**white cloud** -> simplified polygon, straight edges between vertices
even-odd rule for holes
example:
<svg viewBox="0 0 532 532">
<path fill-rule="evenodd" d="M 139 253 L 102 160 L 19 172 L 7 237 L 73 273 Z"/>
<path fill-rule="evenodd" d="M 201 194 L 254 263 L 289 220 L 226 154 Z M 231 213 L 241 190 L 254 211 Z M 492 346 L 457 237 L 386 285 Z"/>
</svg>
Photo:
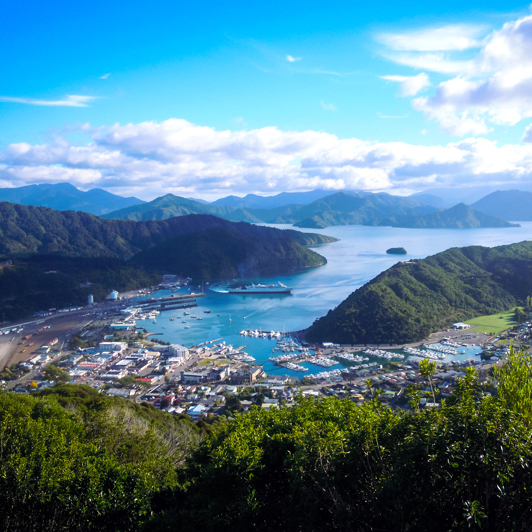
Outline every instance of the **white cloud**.
<svg viewBox="0 0 532 532">
<path fill-rule="evenodd" d="M 303 58 L 299 57 L 294 57 L 291 55 L 287 55 L 286 58 L 287 61 L 292 63 L 295 62 L 299 61 Z"/>
<path fill-rule="evenodd" d="M 103 75 L 98 79 L 106 80 L 108 79 L 111 74 L 112 73 L 107 73 Z"/>
<path fill-rule="evenodd" d="M 63 100 L 43 100 L 31 98 L 25 98 L 0 96 L 0 102 L 18 103 L 41 106 L 55 106 L 78 107 L 88 107 L 88 104 L 95 100 L 97 97 L 82 95 L 66 95 Z"/>
<path fill-rule="evenodd" d="M 332 190 L 357 189 L 376 191 L 418 190 L 436 185 L 513 184 L 516 188 L 532 179 L 532 145 L 517 146 L 513 145 L 501 146 L 489 140 L 472 138 L 442 146 L 420 146 L 397 142 L 367 142 L 354 138 L 340 139 L 334 135 L 315 131 L 282 131 L 274 127 L 238 131 L 220 130 L 196 125 L 181 119 L 171 119 L 166 121 L 96 127 L 85 124 L 72 129 L 79 136 L 86 136 L 88 142 L 83 145 L 72 144 L 61 138 L 46 144 L 14 143 L 0 153 L 0 183 L 9 183 L 15 186 L 40 182 L 69 182 L 82 188 L 97 187 L 111 189 L 120 194 L 135 195 L 148 199 L 171 192 L 178 195 L 216 197 L 230 193 L 245 194 L 250 192 L 272 194 L 280 191 L 324 188 Z"/>
<path fill-rule="evenodd" d="M 493 31 L 480 42 L 477 38 L 482 31 L 482 27 L 477 27 L 477 34 L 473 30 L 460 36 L 460 27 L 455 27 L 455 32 L 437 33 L 432 38 L 429 30 L 420 30 L 414 33 L 390 36 L 380 39 L 393 50 L 383 55 L 397 63 L 416 68 L 423 68 L 445 74 L 460 74 L 443 81 L 437 85 L 433 95 L 412 100 L 414 109 L 423 112 L 427 118 L 439 122 L 442 128 L 453 135 L 484 134 L 492 130 L 495 125 L 512 126 L 527 118 L 532 118 L 532 16 L 527 16 L 503 25 L 501 29 Z M 474 57 L 466 59 L 448 54 L 443 51 L 454 51 L 478 47 L 478 51 Z M 430 39 L 423 45 L 423 36 Z M 421 50 L 434 53 L 417 53 Z M 401 81 L 400 77 L 391 81 Z M 396 53 L 397 49 L 405 53 Z"/>
<path fill-rule="evenodd" d="M 336 111 L 337 109 L 336 105 L 332 103 L 326 103 L 322 101 L 321 100 L 320 104 L 323 110 L 330 111 Z"/>
<path fill-rule="evenodd" d="M 445 53 L 422 53 L 418 54 L 408 53 L 395 54 L 383 53 L 384 57 L 398 64 L 405 66 L 414 68 L 418 70 L 427 70 L 442 74 L 468 74 L 474 72 L 475 68 L 474 62 L 470 60 L 456 60 L 450 59 Z"/>
<path fill-rule="evenodd" d="M 382 79 L 389 81 L 400 83 L 400 96 L 414 96 L 424 89 L 430 86 L 430 81 L 428 75 L 424 73 L 421 73 L 415 76 L 402 76 L 394 75 L 382 76 Z"/>
<path fill-rule="evenodd" d="M 486 27 L 473 25 L 459 24 L 436 27 L 431 27 L 400 33 L 383 33 L 376 36 L 376 39 L 394 51 L 410 51 L 425 52 L 448 51 L 461 51 L 480 46 L 479 37 L 486 32 Z"/>
</svg>

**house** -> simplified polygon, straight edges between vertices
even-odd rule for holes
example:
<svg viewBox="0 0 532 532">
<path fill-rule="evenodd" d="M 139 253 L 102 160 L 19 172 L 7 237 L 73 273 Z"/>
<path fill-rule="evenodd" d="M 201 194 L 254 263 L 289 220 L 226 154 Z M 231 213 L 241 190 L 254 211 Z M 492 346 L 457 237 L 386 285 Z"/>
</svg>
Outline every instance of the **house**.
<svg viewBox="0 0 532 532">
<path fill-rule="evenodd" d="M 188 410 L 187 414 L 190 416 L 192 420 L 196 420 L 200 418 L 208 408 L 209 407 L 207 407 L 201 404 L 197 404 L 199 405 L 195 405 Z"/>
</svg>

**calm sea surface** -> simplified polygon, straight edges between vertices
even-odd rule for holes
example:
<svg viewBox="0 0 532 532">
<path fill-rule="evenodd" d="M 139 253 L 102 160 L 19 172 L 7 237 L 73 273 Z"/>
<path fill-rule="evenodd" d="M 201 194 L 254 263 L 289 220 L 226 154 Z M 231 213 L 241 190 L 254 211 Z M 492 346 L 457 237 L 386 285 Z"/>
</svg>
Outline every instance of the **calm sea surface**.
<svg viewBox="0 0 532 532">
<path fill-rule="evenodd" d="M 206 297 L 198 299 L 199 307 L 188 311 L 202 320 L 183 316 L 183 311 L 166 311 L 157 316 L 157 324 L 147 320 L 136 322 L 150 331 L 163 333 L 160 339 L 189 346 L 220 338 L 236 347 L 246 346 L 245 352 L 256 358 L 258 363 L 263 363 L 267 373 L 278 374 L 305 375 L 274 366 L 267 360 L 276 341 L 240 336 L 240 331 L 244 329 L 271 331 L 293 331 L 308 327 L 315 320 L 334 308 L 356 289 L 396 262 L 429 256 L 452 247 L 474 245 L 493 246 L 518 242 L 532 239 L 532 222 L 520 222 L 520 228 L 455 230 L 449 229 L 408 229 L 384 227 L 346 226 L 328 228 L 320 231 L 312 230 L 302 230 L 309 232 L 318 232 L 339 238 L 339 242 L 317 246 L 313 248 L 328 259 L 327 265 L 293 275 L 264 279 L 247 279 L 243 282 L 258 282 L 279 281 L 293 288 L 291 295 L 231 295 L 205 289 Z M 386 255 L 386 249 L 391 247 L 404 247 L 409 253 L 405 256 Z M 313 374 L 322 371 L 319 367 L 305 364 Z M 170 291 L 159 291 L 154 297 L 169 295 Z M 283 229 L 293 227 L 279 224 L 271 226 Z M 178 293 L 186 293 L 190 290 L 185 286 Z M 210 310 L 211 314 L 205 314 L 204 310 Z"/>
</svg>

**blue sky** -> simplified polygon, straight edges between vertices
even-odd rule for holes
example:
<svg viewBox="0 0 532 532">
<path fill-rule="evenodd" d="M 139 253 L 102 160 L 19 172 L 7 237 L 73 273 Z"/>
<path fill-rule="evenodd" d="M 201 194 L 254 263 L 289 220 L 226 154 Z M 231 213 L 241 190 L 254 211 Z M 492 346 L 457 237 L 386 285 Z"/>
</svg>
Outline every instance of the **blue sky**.
<svg viewBox="0 0 532 532">
<path fill-rule="evenodd" d="M 230 194 L 272 194 L 285 190 L 307 190 L 315 188 L 381 190 L 402 194 L 441 187 L 465 187 L 486 184 L 502 188 L 528 188 L 532 174 L 532 129 L 532 22 L 527 4 L 491 2 L 404 3 L 300 2 L 98 2 L 19 2 L 4 7 L 0 46 L 0 187 L 66 180 L 83 189 L 100 187 L 116 193 L 150 199 L 167 192 L 210 199 Z"/>
</svg>

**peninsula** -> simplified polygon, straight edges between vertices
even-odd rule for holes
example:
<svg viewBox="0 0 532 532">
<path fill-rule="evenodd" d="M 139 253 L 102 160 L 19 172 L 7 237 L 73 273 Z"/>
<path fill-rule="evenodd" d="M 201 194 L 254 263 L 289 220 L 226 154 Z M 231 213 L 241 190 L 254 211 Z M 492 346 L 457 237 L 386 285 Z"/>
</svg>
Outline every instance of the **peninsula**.
<svg viewBox="0 0 532 532">
<path fill-rule="evenodd" d="M 491 248 L 476 246 L 453 248 L 425 259 L 401 262 L 388 269 L 354 292 L 335 309 L 316 321 L 306 332 L 306 338 L 311 341 L 327 341 L 346 344 L 396 344 L 420 341 L 432 333 L 460 321 L 464 321 L 480 315 L 488 315 L 523 304 L 532 292 L 532 241 Z"/>
</svg>

